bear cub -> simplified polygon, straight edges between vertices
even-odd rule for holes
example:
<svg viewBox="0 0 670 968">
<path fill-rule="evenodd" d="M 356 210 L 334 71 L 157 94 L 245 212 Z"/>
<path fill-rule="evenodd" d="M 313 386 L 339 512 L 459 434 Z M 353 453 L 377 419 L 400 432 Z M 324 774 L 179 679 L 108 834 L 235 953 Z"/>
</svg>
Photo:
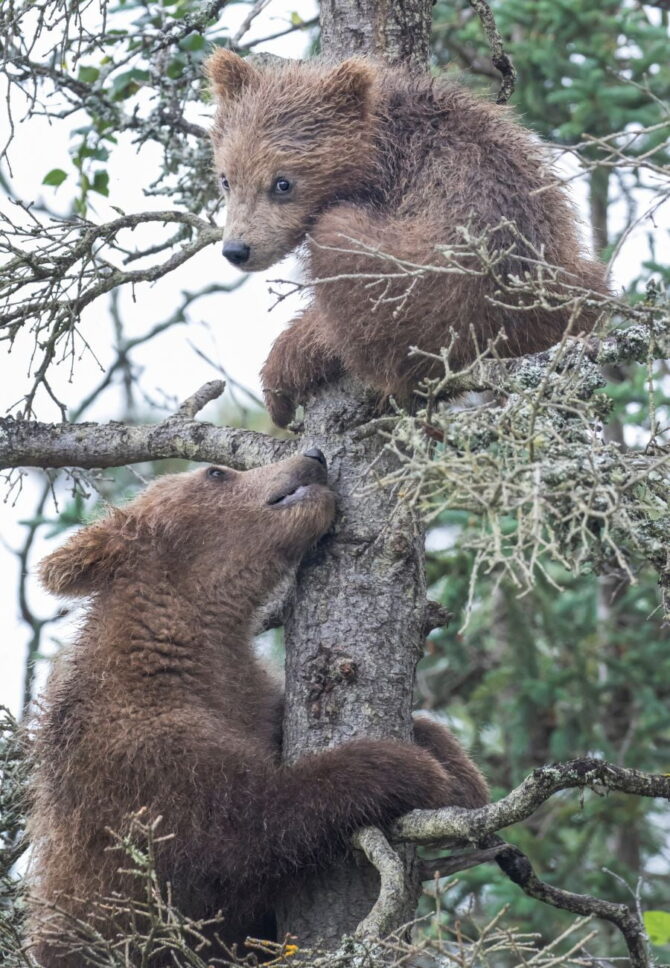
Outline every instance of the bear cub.
<svg viewBox="0 0 670 968">
<path fill-rule="evenodd" d="M 567 328 L 574 334 L 592 329 L 600 313 L 596 302 L 585 291 L 607 294 L 604 267 L 584 255 L 569 199 L 550 171 L 548 154 L 536 137 L 513 119 L 509 112 L 456 85 L 356 57 L 334 66 L 322 61 L 288 62 L 257 67 L 227 50 L 217 48 L 206 65 L 217 109 L 212 134 L 216 170 L 228 201 L 223 254 L 243 271 L 263 271 L 302 243 L 307 279 L 315 282 L 312 303 L 276 341 L 261 373 L 266 402 L 274 422 L 284 427 L 308 394 L 347 371 L 383 395 L 392 394 L 408 405 L 419 379 L 445 374 L 439 351 L 447 347 L 450 367 L 460 370 L 493 342 L 497 356 L 517 356 L 540 351 L 559 341 Z M 556 270 L 544 270 L 545 298 L 498 291 L 511 276 L 533 275 L 542 259 Z M 464 229 L 490 253 L 495 264 L 491 273 L 484 272 L 478 259 L 464 251 Z M 407 355 L 413 345 L 439 359 Z M 444 257 L 448 249 L 460 270 Z"/>
<path fill-rule="evenodd" d="M 277 685 L 253 653 L 254 618 L 272 589 L 330 527 L 336 509 L 322 453 L 315 449 L 275 464 L 244 472 L 215 467 L 162 477 L 132 502 L 78 532 L 41 564 L 42 583 L 55 594 L 91 597 L 80 635 L 54 665 L 36 727 L 34 776 L 29 831 L 34 847 L 30 935 L 35 956 L 44 968 L 80 968 L 81 956 L 65 953 L 77 918 L 90 917 L 92 902 L 118 893 L 142 903 L 145 885 L 122 870 L 128 860 L 111 850 L 110 831 L 127 832 L 129 814 L 144 808 L 147 823 L 163 817 L 158 833 L 174 835 L 157 844 L 157 874 L 163 890 L 169 881 L 175 906 L 192 919 L 211 918 L 221 909 L 225 921 L 217 930 L 228 945 L 252 935 L 268 937 L 275 900 L 288 881 L 329 861 L 358 826 L 387 823 L 412 808 L 435 808 L 445 805 L 479 806 L 488 800 L 485 781 L 450 733 L 432 722 L 416 721 L 416 744 L 362 739 L 304 758 L 291 767 L 280 764 L 282 698 Z M 120 927 L 97 906 L 94 925 L 105 937 L 114 938 Z M 213 928 L 209 935 L 212 957 L 220 952 Z M 60 912 L 43 918 L 45 906 L 57 905 Z"/>
</svg>

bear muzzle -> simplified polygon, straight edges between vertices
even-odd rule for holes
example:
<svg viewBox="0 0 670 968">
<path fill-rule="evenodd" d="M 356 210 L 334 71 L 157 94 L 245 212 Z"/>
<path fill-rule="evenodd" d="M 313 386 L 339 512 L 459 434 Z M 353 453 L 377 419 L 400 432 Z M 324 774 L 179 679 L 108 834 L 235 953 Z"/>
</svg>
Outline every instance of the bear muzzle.
<svg viewBox="0 0 670 968">
<path fill-rule="evenodd" d="M 230 263 L 238 267 L 242 267 L 249 259 L 251 251 L 250 247 L 241 241 L 235 240 L 227 240 L 223 246 L 223 254 Z"/>
<path fill-rule="evenodd" d="M 318 499 L 326 494 L 328 485 L 327 462 L 323 452 L 315 447 L 308 450 L 296 459 L 290 473 L 273 489 L 267 500 L 267 505 L 274 508 L 292 506 L 310 498 Z"/>
</svg>

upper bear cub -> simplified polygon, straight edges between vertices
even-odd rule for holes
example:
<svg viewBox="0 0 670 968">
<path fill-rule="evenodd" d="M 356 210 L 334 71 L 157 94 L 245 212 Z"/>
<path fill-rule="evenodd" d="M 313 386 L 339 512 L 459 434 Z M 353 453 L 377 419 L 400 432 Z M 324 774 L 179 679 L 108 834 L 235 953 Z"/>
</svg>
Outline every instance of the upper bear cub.
<svg viewBox="0 0 670 968">
<path fill-rule="evenodd" d="M 228 944 L 258 932 L 268 936 L 273 900 L 287 879 L 328 860 L 357 826 L 384 823 L 412 808 L 455 804 L 474 806 L 487 802 L 487 788 L 479 772 L 449 733 L 432 723 L 417 721 L 416 744 L 361 739 L 286 766 L 280 764 L 282 695 L 252 651 L 253 618 L 273 587 L 330 526 L 336 508 L 321 452 L 316 450 L 247 473 L 216 467 L 163 477 L 124 508 L 83 529 L 41 564 L 45 587 L 58 594 L 92 596 L 78 640 L 59 658 L 50 678 L 36 732 L 31 835 L 34 845 L 32 937 L 39 962 L 46 968 L 81 968 L 80 956 L 61 957 L 67 931 L 76 933 L 72 920 L 60 915 L 43 926 L 43 904 L 56 904 L 72 917 L 86 916 L 92 900 L 119 892 L 142 899 L 145 884 L 118 871 L 128 860 L 111 851 L 109 830 L 124 832 L 128 813 L 147 807 L 147 820 L 163 817 L 159 833 L 175 835 L 158 845 L 158 874 L 163 887 L 169 881 L 175 905 L 194 920 L 224 911 L 223 937 Z M 105 936 L 114 932 L 98 907 L 95 925 Z"/>
<path fill-rule="evenodd" d="M 480 99 L 463 88 L 361 59 L 350 59 L 334 67 L 323 62 L 289 63 L 258 68 L 227 50 L 217 49 L 206 65 L 217 105 L 213 133 L 215 163 L 228 203 L 224 247 L 226 258 L 245 271 L 264 270 L 308 238 L 304 253 L 309 279 L 318 280 L 312 304 L 275 343 L 262 372 L 267 405 L 276 424 L 286 425 L 306 393 L 345 370 L 384 393 L 393 393 L 407 402 L 418 379 L 443 373 L 441 362 L 407 355 L 411 345 L 434 354 L 448 346 L 451 366 L 459 369 L 497 337 L 496 352 L 505 357 L 543 350 L 559 340 L 568 326 L 576 333 L 593 327 L 599 310 L 576 298 L 584 289 L 606 294 L 604 267 L 584 256 L 568 198 L 552 177 L 545 148 L 504 109 Z M 496 306 L 490 302 L 503 279 L 530 272 L 542 258 L 557 268 L 557 279 L 548 278 L 545 299 L 505 294 Z M 463 226 L 476 236 L 489 232 L 488 250 L 500 253 L 493 275 L 483 274 L 478 260 L 461 254 L 462 274 L 451 270 L 438 248 L 463 245 Z M 439 271 L 421 273 L 428 264 Z"/>
</svg>

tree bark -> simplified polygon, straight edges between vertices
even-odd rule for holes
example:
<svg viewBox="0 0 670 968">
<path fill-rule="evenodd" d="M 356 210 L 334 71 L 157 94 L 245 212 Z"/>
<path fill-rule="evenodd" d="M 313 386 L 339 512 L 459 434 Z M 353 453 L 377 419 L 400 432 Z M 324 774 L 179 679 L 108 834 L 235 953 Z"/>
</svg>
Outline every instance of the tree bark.
<svg viewBox="0 0 670 968">
<path fill-rule="evenodd" d="M 312 400 L 306 410 L 304 441 L 320 446 L 329 461 L 329 477 L 338 495 L 339 509 L 335 533 L 321 545 L 299 572 L 294 604 L 285 625 L 286 659 L 286 708 L 284 724 L 284 758 L 289 764 L 305 753 L 328 748 L 361 735 L 410 740 L 412 697 L 415 665 L 423 650 L 425 613 L 424 536 L 419 519 L 393 495 L 374 486 L 375 472 L 384 470 L 391 458 L 381 453 L 383 444 L 378 434 L 356 436 L 350 430 L 375 414 L 351 383 L 341 383 Z M 378 874 L 369 864 L 352 853 L 334 868 L 310 880 L 300 892 L 285 899 L 280 915 L 280 938 L 286 930 L 298 936 L 299 944 L 336 946 L 343 934 L 352 933 L 376 902 L 379 888 Z M 407 903 L 400 924 L 412 919 L 420 889 L 408 851 Z"/>
<path fill-rule="evenodd" d="M 410 740 L 412 697 L 415 666 L 423 650 L 425 607 L 424 534 L 419 518 L 392 495 L 373 487 L 375 468 L 391 458 L 380 455 L 384 444 L 377 434 L 362 438 L 356 443 L 344 432 L 375 415 L 362 390 L 346 379 L 314 397 L 305 408 L 305 435 L 325 452 L 340 504 L 335 534 L 299 572 L 294 606 L 285 625 L 286 663 L 286 698 L 283 755 L 289 764 L 306 752 L 327 748 L 361 735 Z M 359 53 L 425 71 L 429 59 L 432 0 L 321 0 L 321 46 L 325 55 L 336 60 Z M 301 945 L 321 942 L 330 948 L 366 918 L 378 897 L 379 876 L 369 863 L 353 852 L 333 869 L 311 879 L 298 894 L 285 898 L 278 918 L 280 930 L 297 934 Z M 402 848 L 406 872 L 406 905 L 395 928 L 412 919 L 420 890 L 412 847 Z"/>
<path fill-rule="evenodd" d="M 355 55 L 372 56 L 393 64 L 409 65 L 413 69 L 426 69 L 430 55 L 430 37 L 432 14 L 432 0 L 343 0 L 321 0 L 320 12 L 321 34 L 321 47 L 325 55 L 333 59 L 340 59 Z"/>
</svg>

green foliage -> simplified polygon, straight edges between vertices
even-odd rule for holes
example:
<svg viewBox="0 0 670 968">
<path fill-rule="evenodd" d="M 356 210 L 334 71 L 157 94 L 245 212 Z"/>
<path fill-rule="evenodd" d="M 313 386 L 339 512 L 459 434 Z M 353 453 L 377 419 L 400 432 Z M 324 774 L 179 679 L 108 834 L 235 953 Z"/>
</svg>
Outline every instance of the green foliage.
<svg viewBox="0 0 670 968">
<path fill-rule="evenodd" d="M 636 587 L 611 585 L 593 576 L 572 577 L 553 573 L 564 585 L 560 593 L 541 578 L 532 592 L 520 598 L 508 583 L 495 590 L 491 576 L 478 581 L 473 619 L 464 632 L 444 631 L 431 638 L 431 654 L 422 663 L 418 680 L 418 704 L 446 712 L 462 737 L 471 743 L 473 752 L 492 785 L 494 799 L 504 795 L 537 765 L 589 753 L 638 769 L 665 773 L 670 767 L 670 633 L 661 621 L 655 575 L 642 570 Z M 504 835 L 528 854 L 540 878 L 564 888 L 630 904 L 628 886 L 634 890 L 649 861 L 662 852 L 667 834 L 655 821 L 655 803 L 621 795 L 595 796 L 568 792 L 546 804 L 528 823 L 507 830 Z M 448 895 L 448 924 L 472 891 L 479 900 L 472 913 L 496 910 L 502 903 L 511 904 L 511 921 L 548 939 L 554 937 L 569 924 L 571 916 L 528 900 L 490 864 L 461 875 L 460 891 Z M 457 547 L 431 555 L 429 573 L 446 607 L 455 614 L 454 627 L 462 620 L 473 564 L 472 556 Z M 643 907 L 658 908 L 668 901 L 662 878 L 645 880 L 641 893 Z M 616 931 L 593 947 L 600 955 L 622 953 Z M 446 514 L 442 523 L 449 528 L 460 526 L 456 515 Z"/>
<path fill-rule="evenodd" d="M 644 914 L 644 923 L 652 944 L 659 946 L 670 944 L 670 913 L 665 911 L 647 910 Z"/>
<path fill-rule="evenodd" d="M 478 522 L 468 511 L 443 512 L 430 539 L 429 576 L 435 594 L 454 615 L 453 628 L 434 634 L 418 674 L 417 703 L 449 716 L 491 780 L 494 798 L 505 794 L 538 764 L 590 753 L 632 767 L 658 772 L 670 771 L 670 630 L 661 617 L 658 576 L 644 565 L 636 569 L 634 586 L 614 567 L 603 575 L 569 573 L 544 559 L 547 572 L 522 597 L 509 580 L 496 587 L 497 574 L 480 574 L 475 589 L 471 622 L 461 632 L 475 558 L 459 541 Z M 656 7 L 610 0 L 492 0 L 492 9 L 519 74 L 512 103 L 524 122 L 549 139 L 572 146 L 586 133 L 599 139 L 631 126 L 659 126 L 629 145 L 630 157 L 655 149 L 659 164 L 668 162 L 667 102 L 670 92 L 667 13 Z M 645 877 L 650 865 L 667 847 L 667 830 L 659 824 L 656 803 L 621 796 L 566 793 L 548 803 L 528 822 L 505 833 L 529 855 L 538 875 L 557 886 L 630 904 L 638 884 L 647 929 L 654 945 L 670 944 L 670 916 L 667 912 L 667 874 Z M 655 436 L 662 455 L 667 444 L 662 432 L 670 423 L 667 366 L 656 363 L 651 372 L 644 366 L 619 368 L 605 392 L 613 403 L 608 422 L 614 439 L 623 433 L 633 447 Z M 512 922 L 552 939 L 570 922 L 570 916 L 523 897 L 491 864 L 460 875 L 460 888 L 444 899 L 445 925 L 509 903 Z M 466 0 L 436 4 L 434 46 L 438 63 L 465 70 L 464 81 L 494 91 L 498 89 L 480 26 Z M 625 230 L 657 185 L 642 171 L 614 169 L 606 178 L 595 164 L 597 152 L 587 145 L 581 154 L 593 163 L 590 194 L 604 204 L 605 225 L 591 226 L 603 245 L 617 242 L 619 227 L 607 210 L 616 184 L 633 193 Z M 632 301 L 641 298 L 652 272 L 664 288 L 670 283 L 667 247 L 653 243 L 650 232 L 649 257 L 641 253 L 638 274 L 631 286 Z M 602 957 L 625 954 L 617 934 L 600 925 L 600 936 L 588 950 Z"/>
<path fill-rule="evenodd" d="M 597 137 L 623 129 L 633 121 L 641 126 L 655 124 L 662 115 L 664 107 L 635 85 L 647 85 L 654 96 L 665 100 L 670 92 L 667 17 L 658 8 L 613 0 L 496 0 L 491 4 L 499 28 L 513 58 L 518 75 L 513 104 L 527 124 L 551 140 L 574 144 L 585 133 Z M 435 14 L 435 47 L 438 58 L 448 64 L 472 70 L 475 55 L 487 62 L 487 47 L 479 23 L 463 0 L 437 4 Z"/>
</svg>

